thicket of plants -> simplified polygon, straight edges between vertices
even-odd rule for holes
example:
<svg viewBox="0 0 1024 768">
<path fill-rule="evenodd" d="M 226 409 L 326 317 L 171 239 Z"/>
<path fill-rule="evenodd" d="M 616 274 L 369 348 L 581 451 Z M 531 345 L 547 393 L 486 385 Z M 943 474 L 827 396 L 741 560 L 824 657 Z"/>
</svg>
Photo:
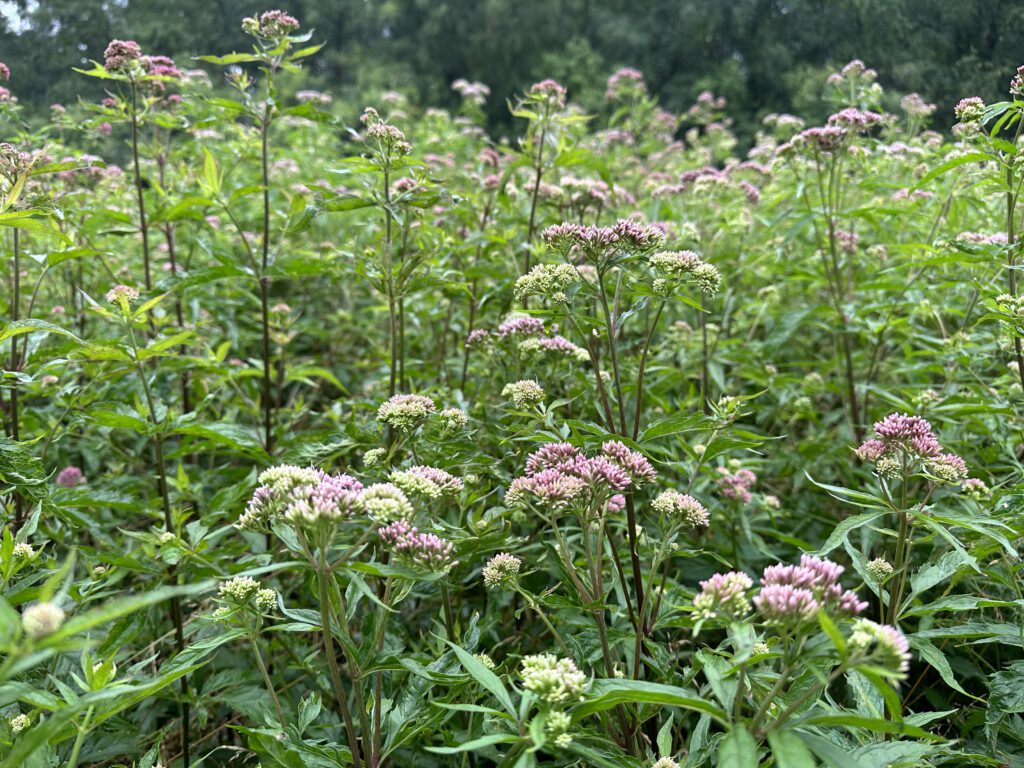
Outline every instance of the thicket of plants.
<svg viewBox="0 0 1024 768">
<path fill-rule="evenodd" d="M 705 92 L 681 115 L 662 110 L 635 69 L 612 74 L 602 114 L 585 114 L 554 79 L 534 83 L 510 107 L 521 131 L 517 143 L 491 141 L 482 126 L 487 86 L 457 80 L 462 110 L 415 113 L 396 92 L 351 115 L 323 92 L 278 90 L 320 48 L 290 15 L 276 11 L 243 20 L 252 51 L 202 59 L 225 70 L 234 95 L 214 93 L 206 75 L 119 39 L 81 76 L 101 79 L 107 98 L 54 114 L 44 130 L 23 129 L 16 95 L 0 86 L 0 197 L 4 438 L 0 438 L 0 766 L 595 766 L 864 767 L 1024 765 L 1024 630 L 1019 569 L 1024 300 L 1019 291 L 1024 67 L 1003 103 L 964 98 L 952 137 L 926 130 L 934 108 L 914 93 L 888 114 L 874 72 L 857 60 L 830 77 L 832 117 L 817 127 L 791 115 L 769 115 L 750 153 L 737 158 L 725 99 Z M 87 152 L 109 134 L 126 142 L 131 162 L 120 168 Z"/>
</svg>

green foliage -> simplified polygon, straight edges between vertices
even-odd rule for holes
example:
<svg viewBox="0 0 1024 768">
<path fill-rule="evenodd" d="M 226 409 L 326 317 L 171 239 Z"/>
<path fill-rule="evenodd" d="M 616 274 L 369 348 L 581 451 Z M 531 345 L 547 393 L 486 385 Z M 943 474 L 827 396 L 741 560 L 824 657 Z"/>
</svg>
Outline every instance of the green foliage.
<svg viewBox="0 0 1024 768">
<path fill-rule="evenodd" d="M 0 239 L 2 378 L 0 458 L 0 766 L 160 765 L 617 767 L 1005 766 L 1024 762 L 1020 564 L 1024 301 L 1019 295 L 1021 82 L 1006 101 L 961 106 L 963 124 L 951 141 L 927 130 L 930 104 L 885 90 L 864 63 L 825 68 L 820 40 L 842 40 L 896 81 L 953 101 L 985 81 L 974 54 L 936 46 L 932 24 L 974 30 L 999 16 L 990 10 L 894 2 L 883 19 L 858 4 L 655 3 L 659 25 L 630 24 L 636 7 L 625 3 L 296 3 L 293 14 L 247 17 L 230 4 L 56 3 L 34 3 L 17 44 L 42 78 L 58 64 L 106 96 L 35 121 L 10 100 L 0 104 Z M 146 55 L 165 50 L 197 52 L 224 88 Z M 118 22 L 145 43 L 125 61 L 98 61 Z M 408 77 L 415 96 L 354 97 Z M 962 77 L 958 83 L 923 67 L 941 55 Z M 345 72 L 339 99 L 308 89 Z M 1001 61 L 1004 28 L 994 26 L 985 60 Z M 29 76 L 13 55 L 11 88 L 20 98 Z M 484 82 L 459 82 L 457 103 L 447 81 L 471 72 Z M 803 118 L 758 113 L 796 104 Z M 78 10 L 82 52 L 66 28 Z M 917 24 L 922 46 L 897 44 Z"/>
</svg>

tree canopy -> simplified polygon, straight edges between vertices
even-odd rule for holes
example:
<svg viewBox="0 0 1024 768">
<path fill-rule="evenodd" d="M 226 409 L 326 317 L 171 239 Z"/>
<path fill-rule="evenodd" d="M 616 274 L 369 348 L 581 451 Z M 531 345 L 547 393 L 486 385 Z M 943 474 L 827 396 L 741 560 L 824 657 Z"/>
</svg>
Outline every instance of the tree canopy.
<svg viewBox="0 0 1024 768">
<path fill-rule="evenodd" d="M 554 77 L 567 85 L 574 100 L 593 108 L 604 98 L 596 83 L 620 65 L 639 68 L 668 109 L 683 110 L 703 88 L 727 96 L 739 135 L 749 135 L 764 113 L 791 111 L 813 118 L 828 70 L 857 57 L 879 71 L 881 83 L 895 93 L 917 92 L 939 106 L 936 128 L 950 125 L 952 105 L 967 92 L 994 99 L 1005 91 L 1007 74 L 1024 61 L 1024 43 L 1017 32 L 1024 20 L 1024 0 L 881 0 L 386 0 L 291 0 L 285 7 L 327 44 L 313 65 L 315 78 L 334 91 L 362 95 L 388 89 L 400 90 L 423 104 L 455 103 L 448 85 L 459 76 L 488 84 L 494 95 L 487 108 L 492 125 L 508 120 L 505 101 L 539 78 Z M 251 0 L 12 0 L 16 12 L 0 23 L 0 57 L 13 67 L 16 91 L 24 103 L 41 106 L 93 95 L 68 64 L 98 58 L 112 37 L 137 39 L 147 50 L 187 59 L 192 56 L 245 45 L 237 19 L 256 10 Z"/>
</svg>

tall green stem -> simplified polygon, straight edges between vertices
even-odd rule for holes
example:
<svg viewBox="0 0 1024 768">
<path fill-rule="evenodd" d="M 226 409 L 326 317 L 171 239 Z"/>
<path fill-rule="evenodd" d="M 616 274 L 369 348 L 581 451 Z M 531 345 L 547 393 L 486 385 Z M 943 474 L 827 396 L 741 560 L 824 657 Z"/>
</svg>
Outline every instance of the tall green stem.
<svg viewBox="0 0 1024 768">
<path fill-rule="evenodd" d="M 156 414 L 155 402 L 145 368 L 144 361 L 139 358 L 139 348 L 135 335 L 132 317 L 126 316 L 124 320 L 128 330 L 137 371 L 142 384 L 147 407 L 149 424 L 154 428 L 153 445 L 158 476 L 158 490 L 160 494 L 166 532 L 176 534 L 170 500 L 162 425 Z M 181 746 L 185 768 L 190 765 L 190 687 L 187 675 L 181 677 Z M 185 647 L 181 602 L 177 595 L 169 600 L 171 616 L 174 627 L 177 652 L 181 653 Z M 168 570 L 168 578 L 177 584 L 177 565 L 171 565 Z"/>
<path fill-rule="evenodd" d="M 132 150 L 139 223 L 142 241 L 144 268 L 144 284 L 147 291 L 152 290 L 152 285 L 147 221 L 140 165 L 138 142 L 138 86 L 134 79 L 131 82 L 131 97 L 132 101 L 131 120 Z"/>
<path fill-rule="evenodd" d="M 271 120 L 272 77 L 273 67 L 267 67 L 267 93 L 261 125 L 261 158 L 263 215 L 262 222 L 262 237 L 261 270 L 259 278 L 260 289 L 263 369 L 262 392 L 264 417 L 265 451 L 272 456 L 274 447 L 273 422 L 274 403 L 271 396 L 272 388 L 272 365 L 270 349 L 269 293 L 270 279 L 267 275 L 269 262 L 270 228 L 269 143 L 269 132 Z"/>
<path fill-rule="evenodd" d="M 331 576 L 326 564 L 325 555 L 322 551 L 317 569 L 323 645 L 334 691 L 343 720 L 353 761 L 354 768 L 360 768 L 361 764 L 359 744 L 356 734 L 347 696 L 343 686 L 331 628 L 331 617 L 333 612 L 330 605 L 328 586 L 328 580 Z"/>
<path fill-rule="evenodd" d="M 254 635 L 251 639 L 258 668 L 264 681 L 266 687 L 271 698 L 282 729 L 286 727 L 286 721 L 283 710 L 272 680 L 270 676 L 259 648 L 258 639 L 258 635 Z"/>
</svg>

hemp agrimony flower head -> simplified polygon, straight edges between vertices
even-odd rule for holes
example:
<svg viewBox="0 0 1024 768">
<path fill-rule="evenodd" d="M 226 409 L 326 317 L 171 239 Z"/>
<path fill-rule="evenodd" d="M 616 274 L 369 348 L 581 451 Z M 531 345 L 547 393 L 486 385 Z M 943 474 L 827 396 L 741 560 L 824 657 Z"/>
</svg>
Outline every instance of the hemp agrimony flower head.
<svg viewBox="0 0 1024 768">
<path fill-rule="evenodd" d="M 31 721 L 28 715 L 22 713 L 12 718 L 8 722 L 13 735 L 17 735 L 26 729 L 31 725 Z"/>
<path fill-rule="evenodd" d="M 563 510 L 575 507 L 577 512 L 596 513 L 620 511 L 626 503 L 622 492 L 654 480 L 655 473 L 646 458 L 617 441 L 608 441 L 602 447 L 602 455 L 588 458 L 573 445 L 566 443 L 555 443 L 544 445 L 528 457 L 525 475 L 514 479 L 505 495 L 505 503 L 510 506 L 533 504 L 546 510 Z"/>
<path fill-rule="evenodd" d="M 398 394 L 391 397 L 378 408 L 377 419 L 382 422 L 404 432 L 410 432 L 423 425 L 426 421 L 437 410 L 433 400 L 424 396 L 411 394 Z"/>
<path fill-rule="evenodd" d="M 233 607 L 246 609 L 253 608 L 259 612 L 266 612 L 271 610 L 276 606 L 277 596 L 275 590 L 262 587 L 261 583 L 249 576 L 237 576 L 221 584 L 218 591 L 219 598 L 228 603 Z"/>
<path fill-rule="evenodd" d="M 383 448 L 377 448 L 366 451 L 363 456 L 363 465 L 367 468 L 371 468 L 379 465 L 387 458 L 387 449 Z"/>
<path fill-rule="evenodd" d="M 565 304 L 568 300 L 565 291 L 571 285 L 581 280 L 580 275 L 574 266 L 567 264 L 549 265 L 541 264 L 532 268 L 530 272 L 519 277 L 516 282 L 514 290 L 515 299 L 521 302 L 531 296 L 539 296 L 547 299 L 557 304 Z"/>
<path fill-rule="evenodd" d="M 380 528 L 378 532 L 381 540 L 391 551 L 399 562 L 413 569 L 436 573 L 446 573 L 458 563 L 454 558 L 454 545 L 432 533 L 422 533 L 402 519 L 387 526 Z"/>
<path fill-rule="evenodd" d="M 628 474 L 631 487 L 635 489 L 656 480 L 657 474 L 653 467 L 645 456 L 637 451 L 631 449 L 619 441 L 606 441 L 602 446 L 601 450 L 602 456 L 618 466 Z"/>
<path fill-rule="evenodd" d="M 743 619 L 750 614 L 751 606 L 747 594 L 753 585 L 752 579 L 745 573 L 735 571 L 715 574 L 710 578 L 700 582 L 701 591 L 695 596 L 693 603 L 696 614 L 700 620 L 717 619 L 728 621 Z"/>
<path fill-rule="evenodd" d="M 130 305 L 139 298 L 139 290 L 135 287 L 122 284 L 118 284 L 111 288 L 106 295 L 106 300 L 110 303 L 120 307 L 125 314 L 128 314 Z"/>
<path fill-rule="evenodd" d="M 142 52 L 138 43 L 134 41 L 124 41 L 115 39 L 110 42 L 104 52 L 104 68 L 111 73 L 127 74 L 139 67 L 142 56 Z"/>
<path fill-rule="evenodd" d="M 269 10 L 257 16 L 243 18 L 242 29 L 245 33 L 263 40 L 277 42 L 282 40 L 298 30 L 301 26 L 296 18 L 280 10 Z"/>
<path fill-rule="evenodd" d="M 612 226 L 604 227 L 567 222 L 546 228 L 542 233 L 542 239 L 550 248 L 568 258 L 575 255 L 584 263 L 603 269 L 620 256 L 641 256 L 649 254 L 664 244 L 666 234 L 659 227 L 642 223 L 631 219 L 620 219 Z"/>
<path fill-rule="evenodd" d="M 35 558 L 36 552 L 30 544 L 22 542 L 14 545 L 12 552 L 14 558 L 29 560 Z"/>
<path fill-rule="evenodd" d="M 581 700 L 588 682 L 585 674 L 579 670 L 573 661 L 567 658 L 559 658 L 552 654 L 526 655 L 521 661 L 520 675 L 525 689 L 531 691 L 546 705 L 557 706 Z"/>
<path fill-rule="evenodd" d="M 499 553 L 488 560 L 482 571 L 484 584 L 487 589 L 492 589 L 505 586 L 514 586 L 518 577 L 521 566 L 521 559 L 508 553 Z"/>
<path fill-rule="evenodd" d="M 884 119 L 882 115 L 869 110 L 861 110 L 853 108 L 847 108 L 830 116 L 827 121 L 828 126 L 839 126 L 852 131 L 863 133 L 883 123 Z"/>
<path fill-rule="evenodd" d="M 746 469 L 739 469 L 733 474 L 729 473 L 724 467 L 719 469 L 722 475 L 718 480 L 718 486 L 723 496 L 729 499 L 737 501 L 743 504 L 749 504 L 753 498 L 750 489 L 757 480 L 757 476 L 753 471 Z"/>
<path fill-rule="evenodd" d="M 806 554 L 801 556 L 800 565 L 782 564 L 771 565 L 765 568 L 761 579 L 762 588 L 760 594 L 754 598 L 754 603 L 766 623 L 794 627 L 814 619 L 820 609 L 825 609 L 832 615 L 841 617 L 857 615 L 868 606 L 854 592 L 844 589 L 839 580 L 845 568 L 831 561 Z"/>
<path fill-rule="evenodd" d="M 391 482 L 407 494 L 421 496 L 434 500 L 444 497 L 457 497 L 464 487 L 463 481 L 444 470 L 428 466 L 415 466 L 408 469 L 392 472 L 389 478 Z"/>
<path fill-rule="evenodd" d="M 681 768 L 680 764 L 671 758 L 669 757 L 662 757 L 652 764 L 651 768 Z"/>
<path fill-rule="evenodd" d="M 880 668 L 889 676 L 898 679 L 906 678 L 911 657 L 908 640 L 900 631 L 890 625 L 882 625 L 867 619 L 857 619 L 852 626 L 852 633 L 848 640 L 848 652 L 865 655 L 864 662 Z"/>
<path fill-rule="evenodd" d="M 985 102 L 980 97 L 968 97 L 959 101 L 954 109 L 954 114 L 957 119 L 963 123 L 976 123 L 982 119 L 986 106 Z"/>
<path fill-rule="evenodd" d="M 710 517 L 706 508 L 692 496 L 672 490 L 668 490 L 659 494 L 652 502 L 652 508 L 667 517 L 692 529 L 709 527 Z"/>
<path fill-rule="evenodd" d="M 552 111 L 560 110 L 565 107 L 567 92 L 565 88 L 553 79 L 545 79 L 532 85 L 527 96 L 528 100 L 543 106 Z"/>
<path fill-rule="evenodd" d="M 468 424 L 468 416 L 465 411 L 459 408 L 447 408 L 440 411 L 438 415 L 444 432 L 455 432 L 466 428 Z"/>
<path fill-rule="evenodd" d="M 51 602 L 39 602 L 26 608 L 22 615 L 22 627 L 26 635 L 33 640 L 37 640 L 53 634 L 61 627 L 65 619 L 65 613 L 60 607 Z"/>
<path fill-rule="evenodd" d="M 491 92 L 490 88 L 486 84 L 479 82 L 470 82 L 463 78 L 459 78 L 451 83 L 451 89 L 460 95 L 465 102 L 471 103 L 477 106 L 482 106 L 486 101 Z"/>
<path fill-rule="evenodd" d="M 991 491 L 983 480 L 976 478 L 969 478 L 962 481 L 961 488 L 967 495 L 976 500 L 983 500 L 989 498 Z"/>
<path fill-rule="evenodd" d="M 84 474 L 81 469 L 75 466 L 67 466 L 59 472 L 55 480 L 56 484 L 64 488 L 72 488 L 86 483 L 87 481 Z"/>
<path fill-rule="evenodd" d="M 876 558 L 865 564 L 865 569 L 871 579 L 878 583 L 882 583 L 894 573 L 894 569 L 893 565 L 883 558 Z"/>
<path fill-rule="evenodd" d="M 298 485 L 289 492 L 283 504 L 283 517 L 294 525 L 305 528 L 333 528 L 338 522 L 352 518 L 362 510 L 361 494 L 364 485 L 348 474 L 334 475 L 323 474 L 316 483 Z"/>
<path fill-rule="evenodd" d="M 502 391 L 502 396 L 512 401 L 516 408 L 523 409 L 544 403 L 545 393 L 536 380 L 522 380 L 506 384 Z"/>
<path fill-rule="evenodd" d="M 874 424 L 875 437 L 867 440 L 855 451 L 860 459 L 874 463 L 878 473 L 884 476 L 896 476 L 906 466 L 911 470 L 920 468 L 933 479 L 950 484 L 958 484 L 967 477 L 968 469 L 962 458 L 954 454 L 946 453 L 935 435 L 929 422 L 921 417 L 894 413 Z"/>
<path fill-rule="evenodd" d="M 323 471 L 312 467 L 304 468 L 292 465 L 277 465 L 262 472 L 257 479 L 261 485 L 257 487 L 248 503 L 245 511 L 240 517 L 235 527 L 244 530 L 265 530 L 270 521 L 282 512 L 293 491 L 298 488 L 317 485 L 326 476 Z"/>
<path fill-rule="evenodd" d="M 373 107 L 366 107 L 359 120 L 366 126 L 366 141 L 374 145 L 379 158 L 386 167 L 390 167 L 395 161 L 411 153 L 411 146 L 401 130 L 385 121 Z"/>
<path fill-rule="evenodd" d="M 704 261 L 694 251 L 663 251 L 654 254 L 649 258 L 649 262 L 656 272 L 674 280 L 693 280 L 704 294 L 713 295 L 720 289 L 722 278 L 716 267 Z"/>
<path fill-rule="evenodd" d="M 414 514 L 412 505 L 404 492 L 398 487 L 391 483 L 377 483 L 369 486 L 362 491 L 359 498 L 359 502 L 366 513 L 372 520 L 380 525 L 387 525 L 394 522 L 411 520 Z"/>
<path fill-rule="evenodd" d="M 618 70 L 610 76 L 607 82 L 605 96 L 608 101 L 612 101 L 622 98 L 640 98 L 646 95 L 647 89 L 642 72 L 634 68 L 625 67 Z"/>
<path fill-rule="evenodd" d="M 844 145 L 847 135 L 847 131 L 838 125 L 831 125 L 826 127 L 816 127 L 807 129 L 799 133 L 793 140 L 794 145 L 806 147 L 814 151 L 826 153 L 834 153 Z"/>
</svg>

